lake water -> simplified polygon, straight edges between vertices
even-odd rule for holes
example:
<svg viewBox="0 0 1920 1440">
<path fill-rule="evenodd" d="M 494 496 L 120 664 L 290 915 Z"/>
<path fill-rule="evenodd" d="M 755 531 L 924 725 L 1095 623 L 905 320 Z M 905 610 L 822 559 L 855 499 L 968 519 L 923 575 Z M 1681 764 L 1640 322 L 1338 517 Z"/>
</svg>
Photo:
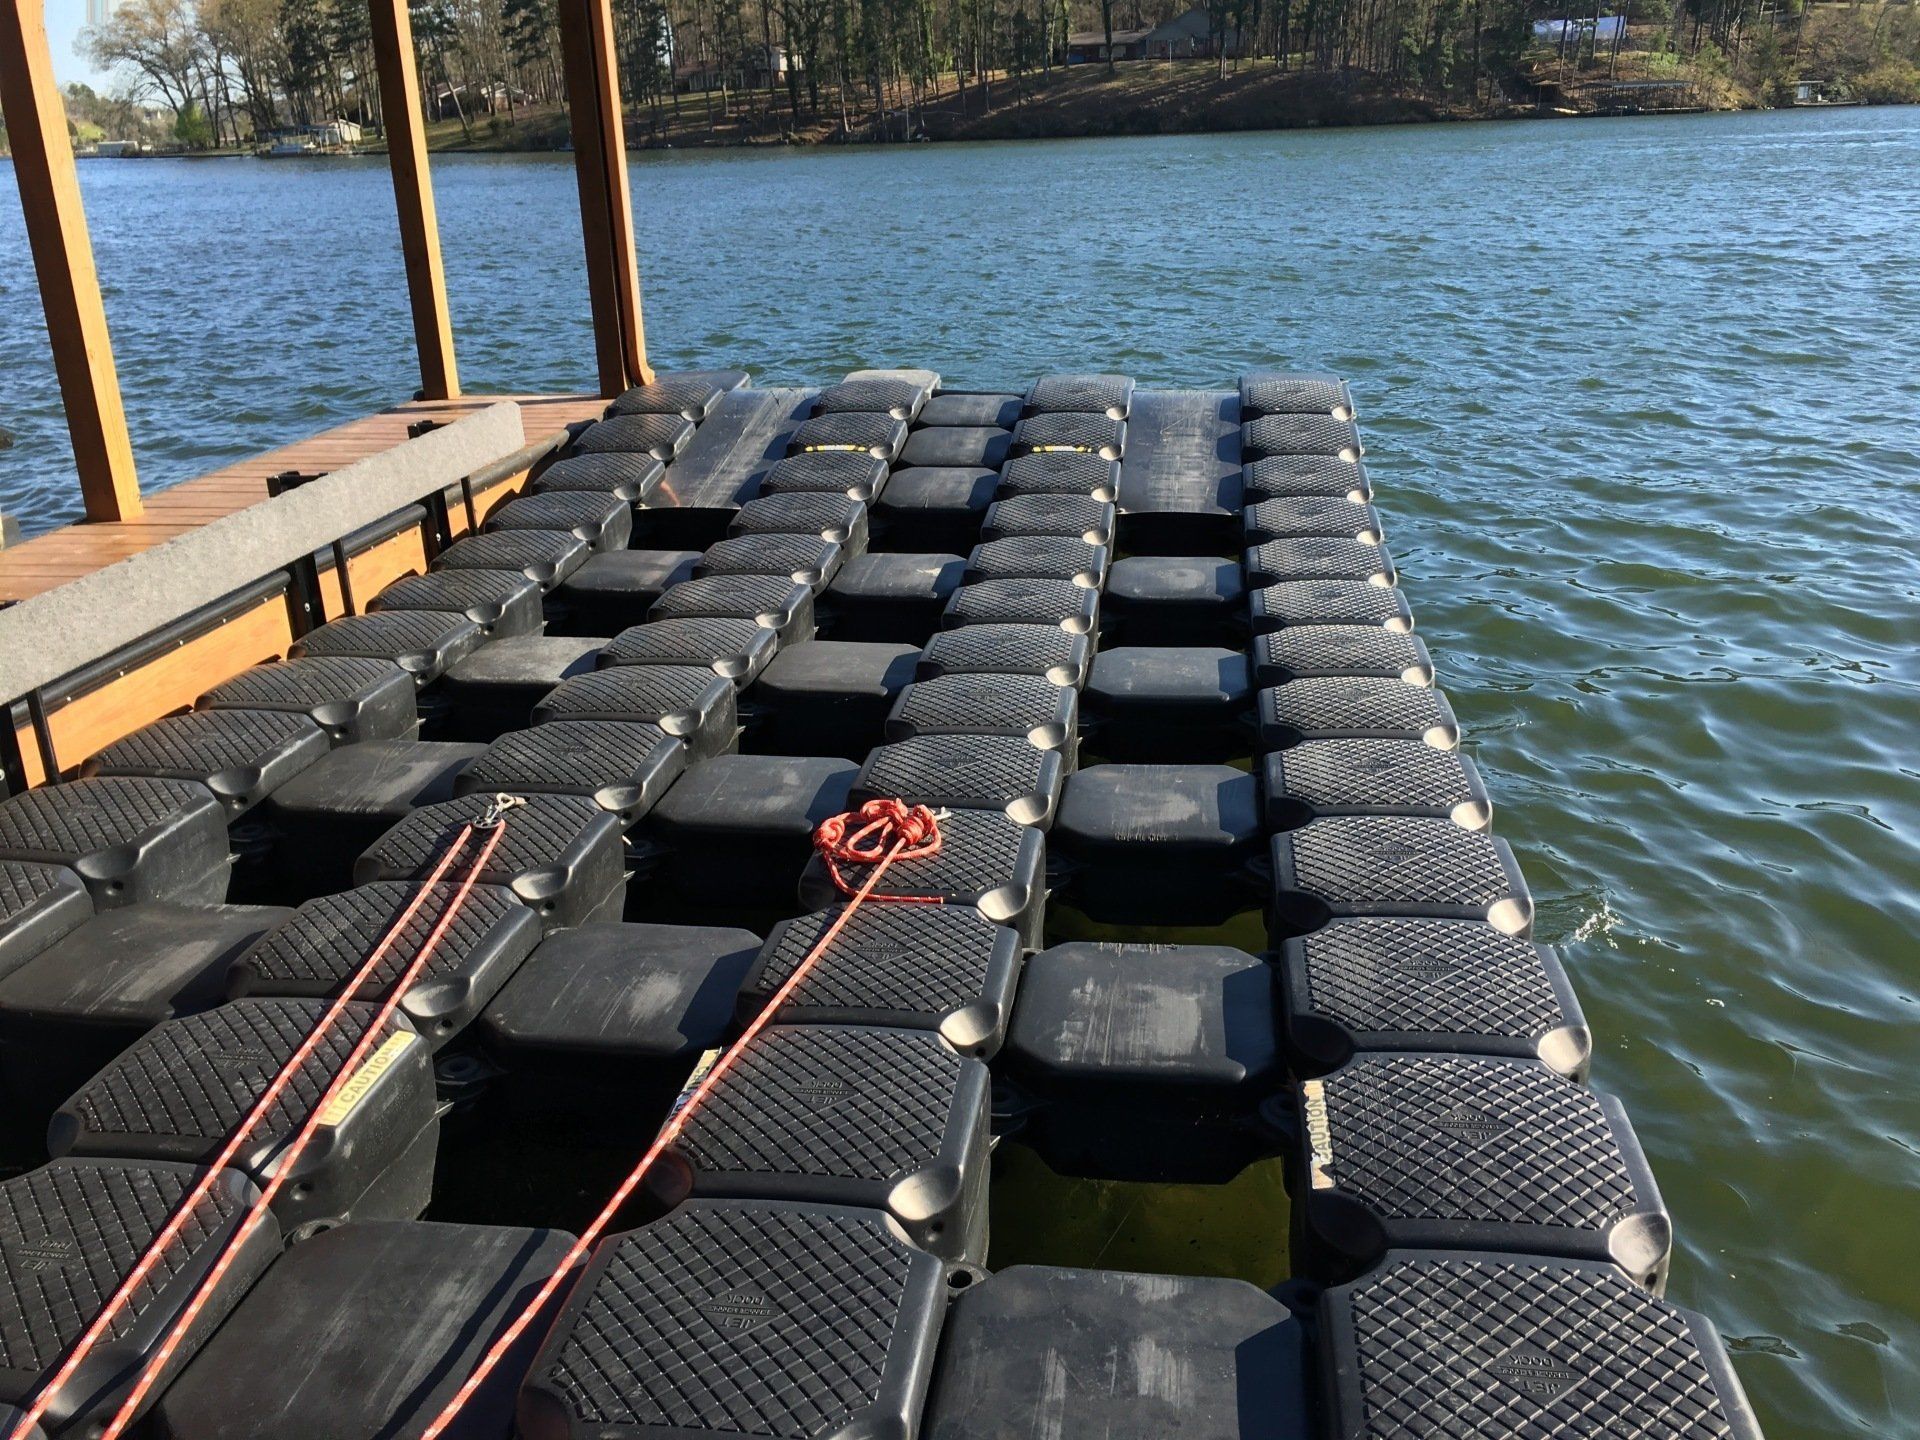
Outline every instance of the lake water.
<svg viewBox="0 0 1920 1440">
<path fill-rule="evenodd" d="M 1344 371 L 1358 392 L 1391 543 L 1422 626 L 1539 901 L 1543 936 L 1562 945 L 1599 1039 L 1595 1083 L 1626 1098 L 1679 1226 L 1672 1294 L 1718 1320 L 1773 1437 L 1910 1433 L 1920 1406 L 1920 1086 L 1912 1056 L 1920 959 L 1917 635 L 1920 540 L 1920 109 L 805 153 L 635 156 L 633 171 L 652 353 L 658 365 L 741 364 L 770 380 L 821 380 L 858 365 L 930 363 L 956 384 L 1001 384 L 1047 370 L 1112 366 L 1151 384 L 1225 384 L 1241 369 L 1280 364 Z M 389 184 L 380 162 L 86 163 L 82 176 L 138 455 L 148 485 L 165 483 L 396 400 L 416 383 Z M 462 374 L 470 389 L 584 389 L 592 385 L 574 184 L 567 158 L 446 158 L 434 164 Z M 0 504 L 36 530 L 71 515 L 73 489 L 14 190 L 0 183 L 0 426 Z"/>
</svg>

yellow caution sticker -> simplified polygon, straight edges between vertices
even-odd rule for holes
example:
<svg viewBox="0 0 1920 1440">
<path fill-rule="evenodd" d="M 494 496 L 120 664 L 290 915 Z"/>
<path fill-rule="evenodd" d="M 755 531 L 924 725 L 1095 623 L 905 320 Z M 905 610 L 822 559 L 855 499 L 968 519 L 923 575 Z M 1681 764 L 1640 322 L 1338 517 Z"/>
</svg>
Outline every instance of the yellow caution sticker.
<svg viewBox="0 0 1920 1440">
<path fill-rule="evenodd" d="M 1301 1085 L 1310 1163 L 1310 1187 L 1316 1191 L 1334 1188 L 1332 1142 L 1323 1081 L 1307 1080 Z"/>
<path fill-rule="evenodd" d="M 677 1114 L 682 1110 L 724 1052 L 718 1047 L 704 1052 L 696 1063 L 670 1109 L 670 1116 Z"/>
<path fill-rule="evenodd" d="M 379 1079 L 419 1037 L 412 1032 L 400 1031 L 390 1036 L 361 1064 L 359 1068 L 335 1093 L 321 1113 L 319 1123 L 324 1126 L 338 1126 L 360 1103 Z"/>
</svg>

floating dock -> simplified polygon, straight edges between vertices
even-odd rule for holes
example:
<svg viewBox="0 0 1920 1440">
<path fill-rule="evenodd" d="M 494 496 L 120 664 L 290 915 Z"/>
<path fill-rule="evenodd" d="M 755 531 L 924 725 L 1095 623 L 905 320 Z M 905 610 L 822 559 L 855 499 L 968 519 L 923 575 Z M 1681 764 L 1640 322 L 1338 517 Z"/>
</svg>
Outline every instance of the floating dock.
<svg viewBox="0 0 1920 1440">
<path fill-rule="evenodd" d="M 1673 1228 L 1627 1114 L 1587 1081 L 1594 1044 L 1480 775 L 1390 551 L 1391 488 L 1375 496 L 1348 387 L 1334 376 L 1249 373 L 1233 389 L 1146 390 L 1120 374 L 1051 375 L 981 394 L 902 368 L 805 388 L 754 388 L 740 370 L 662 375 L 617 397 L 448 406 L 408 440 L 414 409 L 386 419 L 381 443 L 262 473 L 179 530 L 56 573 L 86 532 L 18 552 L 0 625 L 8 798 L 0 804 L 0 1067 L 10 1179 L 0 1182 L 0 1433 L 93 1437 L 123 1409 L 137 1433 L 175 1440 L 364 1440 L 445 1431 L 465 1437 L 1029 1440 L 1758 1436 L 1713 1325 L 1664 1299 Z M 1283 1167 L 1291 1210 L 1259 1243 L 1286 1282 L 995 1260 L 993 1174 L 1013 1146 L 1065 1177 L 1217 1187 L 1257 1164 Z M 938 851 L 879 863 L 820 848 L 822 822 L 896 800 L 937 817 Z M 582 1263 L 540 1292 L 670 1116 L 668 1144 Z M 144 1256 L 151 1267 L 92 1339 L 86 1332 Z"/>
</svg>

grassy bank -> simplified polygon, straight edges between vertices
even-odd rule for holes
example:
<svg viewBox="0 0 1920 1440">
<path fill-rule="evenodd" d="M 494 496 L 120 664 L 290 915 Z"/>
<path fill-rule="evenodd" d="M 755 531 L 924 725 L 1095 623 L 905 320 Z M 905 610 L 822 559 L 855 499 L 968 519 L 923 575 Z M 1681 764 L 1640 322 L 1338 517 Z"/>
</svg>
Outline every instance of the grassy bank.
<svg viewBox="0 0 1920 1440">
<path fill-rule="evenodd" d="M 1734 36 L 1725 51 L 1666 22 L 1632 24 L 1617 52 L 1605 44 L 1563 55 L 1554 45 L 1537 43 L 1509 67 L 1447 90 L 1391 83 L 1360 69 L 1309 69 L 1297 54 L 1284 69 L 1270 57 L 1230 63 L 1226 73 L 1211 59 L 1092 64 L 961 82 L 952 71 L 939 75 L 916 97 L 890 89 L 882 121 L 875 122 L 873 96 L 863 85 L 849 92 L 845 111 L 833 86 L 822 84 L 816 108 L 794 115 L 785 89 L 683 94 L 628 106 L 629 144 L 636 148 L 868 142 L 876 139 L 985 140 L 1208 132 L 1450 120 L 1732 110 L 1793 104 L 1798 81 L 1811 81 L 1822 99 L 1872 103 L 1920 102 L 1920 29 L 1920 15 L 1911 4 L 1818 5 L 1788 31 L 1760 28 Z M 432 125 L 430 143 L 443 150 L 564 150 L 569 136 L 563 107 L 546 105 Z"/>
<path fill-rule="evenodd" d="M 1025 139 L 1212 132 L 1411 122 L 1625 113 L 1688 113 L 1761 107 L 1767 100 L 1723 67 L 1680 67 L 1645 54 L 1629 54 L 1616 68 L 1563 69 L 1544 56 L 1501 93 L 1476 100 L 1380 85 L 1363 74 L 1281 72 L 1269 61 L 1249 63 L 1222 78 L 1214 61 L 1142 62 L 1057 69 L 1050 75 L 994 76 L 986 87 L 970 81 L 963 92 L 950 74 L 910 114 L 915 137 L 933 140 Z M 636 148 L 864 142 L 878 138 L 870 125 L 857 122 L 844 134 L 830 94 L 823 95 L 820 116 L 792 116 L 784 89 L 777 94 L 681 95 L 678 102 L 629 108 L 629 143 Z M 429 128 L 433 149 L 483 151 L 559 151 L 568 145 L 567 119 L 562 106 L 522 107 L 516 114 L 437 122 Z M 890 138 L 901 139 L 908 126 L 905 110 L 892 112 Z M 1869 93 L 1865 100 L 1902 98 Z"/>
</svg>

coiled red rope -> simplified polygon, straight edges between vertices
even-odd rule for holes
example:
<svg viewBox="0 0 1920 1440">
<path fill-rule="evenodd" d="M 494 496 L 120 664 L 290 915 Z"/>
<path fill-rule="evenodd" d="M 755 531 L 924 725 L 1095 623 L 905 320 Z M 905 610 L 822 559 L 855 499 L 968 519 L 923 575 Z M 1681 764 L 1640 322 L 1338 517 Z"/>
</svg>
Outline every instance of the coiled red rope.
<svg viewBox="0 0 1920 1440">
<path fill-rule="evenodd" d="M 929 858 L 941 852 L 942 839 L 937 814 L 925 805 L 909 805 L 896 798 L 874 798 L 856 810 L 829 818 L 817 827 L 813 843 L 838 891 L 852 897 L 861 887 L 850 883 L 840 869 L 842 863 L 867 865 L 896 860 Z M 879 902 L 942 903 L 939 897 L 870 895 Z"/>
<path fill-rule="evenodd" d="M 940 852 L 939 817 L 925 806 L 908 806 L 896 799 L 875 799 L 853 812 L 831 817 L 816 828 L 813 844 L 827 865 L 837 887 L 851 896 L 804 958 L 668 1118 L 655 1140 L 532 1298 L 493 1343 L 469 1377 L 420 1436 L 420 1440 L 438 1440 L 591 1250 L 662 1154 L 683 1131 L 689 1119 L 731 1069 L 740 1054 L 764 1030 L 867 899 L 937 902 L 936 897 L 874 896 L 873 891 L 896 860 L 928 857 Z M 858 889 L 850 889 L 836 867 L 839 861 L 874 865 Z"/>
<path fill-rule="evenodd" d="M 130 1424 L 180 1342 L 247 1239 L 262 1224 L 270 1204 L 290 1177 L 338 1091 L 370 1052 L 409 989 L 428 964 L 459 913 L 504 832 L 504 810 L 523 801 L 497 796 L 481 820 L 462 826 L 424 882 L 207 1165 L 45 1385 L 9 1430 L 9 1440 L 26 1440 L 172 1244 L 225 1169 L 367 984 L 474 834 L 486 837 L 417 952 L 389 988 L 387 998 L 305 1119 L 291 1144 L 276 1159 L 275 1170 L 141 1373 L 98 1440 L 116 1440 Z"/>
</svg>

